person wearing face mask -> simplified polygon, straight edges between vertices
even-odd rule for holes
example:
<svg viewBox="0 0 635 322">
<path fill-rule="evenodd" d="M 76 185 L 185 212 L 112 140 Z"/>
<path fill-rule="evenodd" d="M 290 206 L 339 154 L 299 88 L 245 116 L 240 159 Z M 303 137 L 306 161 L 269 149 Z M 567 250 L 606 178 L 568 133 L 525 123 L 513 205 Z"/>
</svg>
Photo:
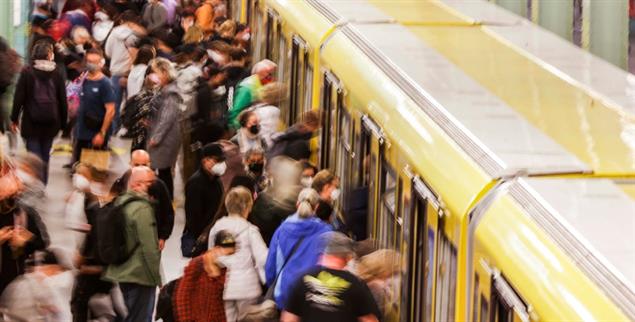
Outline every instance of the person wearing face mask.
<svg viewBox="0 0 635 322">
<path fill-rule="evenodd" d="M 312 187 L 313 179 L 316 174 L 317 174 L 318 170 L 318 168 L 314 165 L 308 161 L 304 161 L 300 163 L 302 164 L 302 170 L 301 183 L 305 188 L 309 188 Z"/>
<path fill-rule="evenodd" d="M 320 203 L 316 213 L 317 217 L 328 223 L 332 223 L 333 219 L 334 202 L 340 197 L 339 178 L 327 169 L 323 169 L 314 176 L 312 184 L 312 188 L 316 190 L 320 195 Z"/>
<path fill-rule="evenodd" d="M 251 31 L 248 25 L 242 23 L 237 25 L 233 43 L 242 49 L 247 52 L 250 52 L 251 46 Z"/>
<path fill-rule="evenodd" d="M 192 249 L 196 240 L 204 230 L 212 221 L 221 204 L 224 192 L 224 187 L 220 177 L 224 175 L 227 168 L 225 161 L 225 154 L 222 146 L 218 143 L 210 143 L 202 148 L 200 152 L 201 160 L 200 167 L 187 181 L 185 188 L 185 225 L 181 239 L 181 248 L 183 256 L 190 257 Z"/>
<path fill-rule="evenodd" d="M 20 321 L 40 321 L 61 322 L 72 321 L 69 303 L 63 299 L 70 297 L 70 288 L 72 284 L 73 274 L 69 267 L 62 264 L 61 252 L 56 249 L 48 249 L 37 253 L 32 271 L 17 278 L 7 287 L 0 298 L 0 305 L 10 313 L 13 319 Z"/>
<path fill-rule="evenodd" d="M 86 78 L 83 82 L 80 97 L 80 104 L 77 116 L 75 131 L 75 145 L 73 151 L 72 163 L 78 162 L 82 149 L 90 148 L 99 149 L 106 149 L 111 132 L 111 124 L 115 115 L 115 100 L 116 100 L 114 88 L 110 80 L 101 72 L 105 62 L 102 52 L 96 49 L 92 49 L 87 52 L 85 58 L 86 66 L 88 73 Z"/>
<path fill-rule="evenodd" d="M 265 155 L 264 150 L 258 147 L 254 147 L 246 151 L 243 155 L 244 174 L 235 175 L 231 182 L 233 187 L 236 184 L 242 185 L 257 193 L 261 192 L 267 188 L 268 180 L 265 174 Z"/>
<path fill-rule="evenodd" d="M 273 75 L 278 65 L 267 58 L 255 64 L 252 69 L 252 75 L 240 82 L 236 88 L 233 99 L 233 103 L 229 113 L 228 120 L 230 127 L 236 129 L 240 127 L 238 120 L 240 113 L 255 102 L 259 100 L 259 94 L 261 87 L 273 81 Z"/>
<path fill-rule="evenodd" d="M 250 149 L 255 148 L 259 148 L 263 150 L 267 149 L 267 143 L 260 135 L 260 126 L 257 114 L 251 110 L 246 110 L 239 117 L 239 122 L 241 127 L 236 134 L 231 140 L 231 142 L 239 146 L 240 152 L 244 154 Z"/>
<path fill-rule="evenodd" d="M 41 176 L 45 185 L 48 181 L 48 163 L 53 140 L 60 130 L 66 128 L 67 116 L 67 103 L 64 79 L 61 72 L 56 66 L 54 59 L 54 48 L 47 42 L 41 41 L 35 44 L 31 53 L 32 65 L 24 67 L 19 76 L 16 86 L 13 102 L 13 109 L 11 113 L 11 130 L 15 133 L 19 128 L 21 136 L 25 139 L 27 151 L 32 152 L 42 159 L 45 164 Z"/>
<path fill-rule="evenodd" d="M 49 244 L 42 236 L 49 236 L 46 233 L 46 226 L 39 226 L 36 211 L 32 208 L 22 205 L 18 201 L 18 197 L 20 189 L 20 182 L 16 175 L 5 160 L 0 166 L 0 253 L 0 272 L 0 293 L 2 293 L 12 280 L 25 272 L 25 262 L 27 258 L 37 250 L 45 249 Z"/>
<path fill-rule="evenodd" d="M 151 77 L 158 79 L 159 95 L 152 100 L 152 106 L 154 111 L 149 128 L 147 148 L 146 149 L 150 155 L 152 162 L 151 166 L 158 172 L 158 176 L 167 186 L 172 199 L 174 195 L 173 172 L 177 159 L 181 143 L 181 125 L 179 121 L 179 107 L 183 100 L 178 88 L 176 80 L 178 75 L 176 70 L 170 61 L 163 58 L 157 58 L 150 62 L 150 67 L 152 72 Z"/>
</svg>

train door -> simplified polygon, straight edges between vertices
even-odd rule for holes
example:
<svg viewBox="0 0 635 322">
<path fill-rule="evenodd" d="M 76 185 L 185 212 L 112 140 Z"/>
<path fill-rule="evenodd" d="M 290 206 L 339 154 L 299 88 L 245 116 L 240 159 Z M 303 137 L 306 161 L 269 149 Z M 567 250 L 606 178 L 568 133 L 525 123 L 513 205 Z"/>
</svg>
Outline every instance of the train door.
<svg viewBox="0 0 635 322">
<path fill-rule="evenodd" d="M 368 183 L 368 206 L 367 229 L 367 235 L 378 239 L 379 235 L 378 213 L 377 209 L 378 205 L 377 199 L 378 189 L 379 168 L 380 156 L 385 139 L 382 129 L 367 115 L 363 115 L 361 119 L 362 127 L 362 138 L 365 142 L 363 147 L 367 147 L 368 165 L 367 171 Z"/>
<path fill-rule="evenodd" d="M 280 23 L 280 19 L 278 14 L 272 9 L 267 9 L 267 17 L 265 26 L 266 34 L 265 53 L 264 57 L 274 62 L 278 61 L 279 46 L 277 37 L 279 36 Z"/>
<path fill-rule="evenodd" d="M 337 161 L 336 162 L 337 174 L 340 179 L 340 188 L 342 191 L 343 198 L 340 198 L 339 206 L 339 210 L 349 209 L 349 199 L 348 197 L 352 191 L 352 182 L 353 178 L 352 174 L 355 155 L 351 147 L 355 145 L 353 141 L 355 131 L 354 130 L 355 125 L 351 118 L 351 115 L 343 105 L 343 96 L 340 91 L 337 96 L 338 115 L 337 148 L 338 152 L 336 157 Z"/>
<path fill-rule="evenodd" d="M 495 268 L 491 268 L 485 259 L 481 259 L 475 268 L 474 277 L 474 283 L 472 303 L 472 321 L 485 322 L 527 322 L 531 321 L 529 307 L 523 300 L 501 272 Z"/>
<path fill-rule="evenodd" d="M 323 81 L 321 109 L 322 125 L 320 140 L 319 166 L 323 169 L 328 169 L 335 165 L 336 145 L 337 138 L 336 117 L 341 94 L 341 88 L 338 79 L 331 73 L 327 71 L 324 74 Z"/>
<path fill-rule="evenodd" d="M 408 269 L 409 290 L 402 300 L 402 305 L 407 304 L 409 321 L 432 321 L 433 317 L 435 276 L 435 254 L 437 238 L 438 218 L 442 210 L 437 197 L 432 191 L 417 175 L 412 178 L 412 200 L 411 214 L 406 225 L 411 230 L 409 244 L 411 245 Z"/>
<path fill-rule="evenodd" d="M 290 72 L 290 102 L 288 112 L 286 116 L 289 125 L 293 124 L 297 121 L 298 116 L 304 109 L 305 98 L 306 90 L 304 78 L 305 69 L 308 64 L 308 47 L 305 41 L 299 36 L 295 35 L 292 40 L 292 50 Z"/>
<path fill-rule="evenodd" d="M 278 64 L 276 80 L 280 82 L 284 82 L 288 79 L 286 75 L 287 75 L 288 68 L 287 68 L 289 57 L 288 55 L 289 53 L 287 46 L 287 39 L 284 34 L 282 28 L 282 21 L 280 18 L 277 22 L 278 53 L 278 59 L 277 64 Z M 280 103 L 279 107 L 282 112 L 288 110 L 289 103 L 287 99 L 283 99 Z"/>
</svg>

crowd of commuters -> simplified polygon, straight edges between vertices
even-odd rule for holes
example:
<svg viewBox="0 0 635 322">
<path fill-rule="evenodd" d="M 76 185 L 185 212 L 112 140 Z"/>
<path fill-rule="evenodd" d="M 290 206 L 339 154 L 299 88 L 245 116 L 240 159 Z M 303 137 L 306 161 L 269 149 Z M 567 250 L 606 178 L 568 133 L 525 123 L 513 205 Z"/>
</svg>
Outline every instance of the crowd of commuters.
<svg viewBox="0 0 635 322">
<path fill-rule="evenodd" d="M 400 261 L 395 252 L 369 249 L 369 241 L 355 242 L 349 236 L 364 240 L 365 231 L 352 231 L 361 226 L 345 222 L 337 214 L 340 194 L 339 179 L 332 171 L 311 165 L 311 139 L 321 127 L 320 113 L 308 111 L 284 131 L 279 104 L 287 98 L 285 80 L 275 81 L 276 64 L 268 60 L 251 62 L 251 28 L 227 16 L 227 2 L 216 0 L 36 0 L 32 17 L 28 56 L 21 60 L 7 44 L 0 40 L 0 95 L 13 89 L 13 104 L 6 131 L 23 137 L 27 152 L 0 155 L 0 310 L 17 320 L 76 321 L 152 321 L 154 316 L 165 321 L 390 321 L 395 305 L 394 283 L 399 283 Z M 54 140 L 60 135 L 72 143 L 72 155 L 67 166 L 71 170 L 73 190 L 67 198 L 64 217 L 73 245 L 52 245 L 46 225 L 49 158 Z M 108 151 L 113 137 L 131 141 L 129 169 L 118 174 L 90 162 L 83 152 Z M 181 277 L 173 281 L 163 281 L 159 264 L 168 239 L 178 234 L 181 256 L 191 259 Z M 173 234 L 176 199 L 184 199 L 185 228 Z M 175 196 L 175 176 L 182 176 L 184 196 Z"/>
</svg>

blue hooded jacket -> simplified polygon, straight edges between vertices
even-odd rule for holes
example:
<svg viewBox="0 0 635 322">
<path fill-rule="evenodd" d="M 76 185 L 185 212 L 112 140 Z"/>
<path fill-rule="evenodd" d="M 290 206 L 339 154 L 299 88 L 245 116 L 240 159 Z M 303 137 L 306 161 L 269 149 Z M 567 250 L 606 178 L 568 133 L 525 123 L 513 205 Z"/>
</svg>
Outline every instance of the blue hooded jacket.
<svg viewBox="0 0 635 322">
<path fill-rule="evenodd" d="M 266 278 L 268 287 L 272 284 L 277 274 L 281 269 L 285 261 L 300 238 L 304 236 L 304 239 L 290 259 L 288 264 L 284 266 L 274 290 L 274 296 L 276 304 L 280 308 L 284 308 L 287 302 L 288 296 L 292 287 L 301 274 L 316 265 L 325 247 L 324 243 L 320 237 L 323 233 L 332 231 L 332 227 L 316 217 L 301 219 L 296 213 L 285 220 L 278 228 L 275 232 L 270 243 L 269 252 L 265 267 Z"/>
</svg>

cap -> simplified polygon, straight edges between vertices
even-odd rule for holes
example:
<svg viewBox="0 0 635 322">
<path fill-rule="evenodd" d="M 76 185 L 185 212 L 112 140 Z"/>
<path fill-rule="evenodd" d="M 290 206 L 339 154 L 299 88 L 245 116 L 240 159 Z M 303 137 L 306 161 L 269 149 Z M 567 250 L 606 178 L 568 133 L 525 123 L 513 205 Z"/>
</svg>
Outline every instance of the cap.
<svg viewBox="0 0 635 322">
<path fill-rule="evenodd" d="M 222 147 L 219 143 L 210 143 L 206 145 L 201 149 L 201 154 L 202 158 L 211 157 L 212 157 L 219 160 L 224 160 L 225 158 L 225 154 Z"/>
<path fill-rule="evenodd" d="M 216 246 L 228 248 L 234 247 L 236 246 L 236 242 L 234 237 L 231 233 L 226 230 L 222 230 L 218 232 L 217 233 L 214 240 L 214 246 Z"/>
<path fill-rule="evenodd" d="M 322 235 L 325 241 L 326 248 L 325 246 L 324 254 L 337 255 L 346 255 L 354 253 L 354 243 L 349 237 L 344 234 L 340 232 L 329 232 Z"/>
</svg>

